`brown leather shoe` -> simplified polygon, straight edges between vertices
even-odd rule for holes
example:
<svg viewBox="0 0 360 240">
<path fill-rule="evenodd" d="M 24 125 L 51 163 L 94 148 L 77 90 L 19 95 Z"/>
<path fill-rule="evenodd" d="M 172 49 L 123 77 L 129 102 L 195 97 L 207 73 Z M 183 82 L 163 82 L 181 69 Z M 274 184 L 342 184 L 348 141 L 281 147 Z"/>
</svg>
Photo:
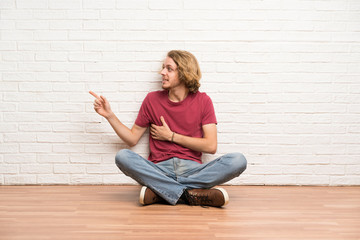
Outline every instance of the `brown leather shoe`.
<svg viewBox="0 0 360 240">
<path fill-rule="evenodd" d="M 189 205 L 211 206 L 217 207 L 221 207 L 226 205 L 229 201 L 229 197 L 225 189 L 221 188 L 213 188 L 211 189 L 189 189 L 185 191 L 185 197 Z"/>
<path fill-rule="evenodd" d="M 149 188 L 145 186 L 143 186 L 140 192 L 140 196 L 139 200 L 140 204 L 144 205 L 148 205 L 160 202 L 161 202 L 165 201 L 155 193 Z"/>
</svg>

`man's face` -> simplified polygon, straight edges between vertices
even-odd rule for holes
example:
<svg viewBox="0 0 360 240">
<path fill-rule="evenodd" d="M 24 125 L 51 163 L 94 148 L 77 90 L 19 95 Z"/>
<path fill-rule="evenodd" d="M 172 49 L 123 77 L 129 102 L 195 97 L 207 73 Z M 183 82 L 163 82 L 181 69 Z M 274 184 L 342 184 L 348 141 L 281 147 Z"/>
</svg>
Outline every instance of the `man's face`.
<svg viewBox="0 0 360 240">
<path fill-rule="evenodd" d="M 176 63 L 174 62 L 172 58 L 168 57 L 164 60 L 164 62 L 162 67 L 162 71 L 160 73 L 162 76 L 162 88 L 168 90 L 172 89 L 180 85 L 182 85 L 181 84 L 178 77 L 178 72 Z"/>
</svg>

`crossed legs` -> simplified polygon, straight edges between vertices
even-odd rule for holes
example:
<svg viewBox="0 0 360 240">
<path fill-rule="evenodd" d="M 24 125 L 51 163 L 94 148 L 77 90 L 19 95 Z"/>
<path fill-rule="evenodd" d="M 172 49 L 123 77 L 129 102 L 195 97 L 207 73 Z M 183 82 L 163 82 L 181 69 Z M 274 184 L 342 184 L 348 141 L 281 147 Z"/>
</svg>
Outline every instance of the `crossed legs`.
<svg viewBox="0 0 360 240">
<path fill-rule="evenodd" d="M 159 164 L 155 164 L 145 159 L 132 151 L 127 149 L 122 149 L 116 155 L 115 160 L 116 164 L 123 173 L 137 181 L 140 184 L 148 187 L 155 193 L 172 205 L 176 204 L 186 189 L 209 189 L 215 186 L 226 182 L 240 175 L 246 168 L 247 162 L 245 157 L 240 153 L 231 153 L 220 157 L 206 164 L 200 164 L 193 161 L 176 158 L 172 158 Z"/>
</svg>

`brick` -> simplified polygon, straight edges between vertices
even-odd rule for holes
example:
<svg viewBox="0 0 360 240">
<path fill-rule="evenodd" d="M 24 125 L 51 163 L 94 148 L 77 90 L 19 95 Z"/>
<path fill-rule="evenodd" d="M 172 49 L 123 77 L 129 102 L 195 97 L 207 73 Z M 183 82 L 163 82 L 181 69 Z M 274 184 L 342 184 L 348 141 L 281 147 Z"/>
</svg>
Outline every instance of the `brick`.
<svg viewBox="0 0 360 240">
<path fill-rule="evenodd" d="M 20 153 L 51 153 L 52 151 L 52 146 L 51 144 L 43 143 L 20 143 L 20 150 L 19 148 Z"/>
<path fill-rule="evenodd" d="M 352 113 L 360 113 L 360 104 L 353 104 L 349 106 L 349 112 Z"/>
<path fill-rule="evenodd" d="M 52 42 L 50 46 L 51 46 L 51 50 L 60 51 L 72 50 L 73 51 L 82 51 L 83 47 L 83 43 L 79 42 L 73 42 L 69 41 L 63 42 L 58 42 L 54 41 L 56 42 Z"/>
<path fill-rule="evenodd" d="M 16 175 L 8 175 L 4 176 L 4 181 L 6 185 L 24 185 L 33 184 L 37 184 L 36 178 L 37 179 L 36 175 L 30 174 L 18 174 Z"/>
<path fill-rule="evenodd" d="M 66 144 L 54 144 L 53 147 L 53 152 L 56 153 L 80 153 L 84 152 L 84 146 L 80 144 L 70 144 L 72 145 Z"/>
<path fill-rule="evenodd" d="M 49 23 L 44 21 L 20 21 L 16 22 L 16 29 L 27 30 L 42 30 L 49 29 Z"/>
<path fill-rule="evenodd" d="M 101 36 L 100 32 L 96 31 L 70 31 L 68 35 L 69 36 L 69 40 L 73 41 L 76 40 L 99 40 L 101 39 L 100 35 Z"/>
<path fill-rule="evenodd" d="M 99 95 L 103 94 L 102 93 L 106 94 L 106 92 L 111 92 L 118 91 L 118 84 L 113 82 L 105 82 L 100 85 L 97 83 L 90 83 L 87 85 L 89 89 L 91 89 Z M 90 94 L 89 96 L 91 100 L 92 99 L 93 101 L 93 98 Z M 111 100 L 110 98 L 109 101 Z"/>
<path fill-rule="evenodd" d="M 103 145 L 86 144 L 85 147 L 85 153 L 89 154 L 90 153 L 108 153 L 113 152 L 115 154 L 118 150 L 117 146 L 114 144 L 101 144 Z"/>
<path fill-rule="evenodd" d="M 18 91 L 18 83 L 10 82 L 2 82 L 0 86 L 0 89 L 1 91 L 12 92 Z"/>
<path fill-rule="evenodd" d="M 15 8 L 15 0 L 2 0 L 0 3 L 0 8 L 3 9 L 8 9 Z"/>
<path fill-rule="evenodd" d="M 55 19 L 57 20 L 61 20 L 67 17 L 67 13 L 65 10 L 61 10 L 41 9 L 34 9 L 33 12 L 33 18 L 36 19 L 46 20 L 51 20 Z M 45 21 L 47 22 L 49 21 Z"/>
<path fill-rule="evenodd" d="M 348 132 L 351 133 L 360 133 L 360 126 L 356 125 L 350 125 L 348 129 Z"/>
<path fill-rule="evenodd" d="M 72 104 L 64 103 L 60 103 L 58 104 L 53 104 L 53 106 L 52 108 L 54 112 L 64 112 L 68 113 L 72 112 L 76 113 L 78 112 L 82 112 L 84 108 L 83 104 Z"/>
<path fill-rule="evenodd" d="M 360 170 L 360 166 L 358 165 L 349 165 L 345 167 L 346 175 L 356 175 L 358 174 Z"/>
<path fill-rule="evenodd" d="M 85 71 L 88 72 L 112 72 L 117 70 L 118 68 L 118 64 L 116 63 L 86 63 L 85 66 Z"/>
<path fill-rule="evenodd" d="M 0 72 L 13 71 L 15 71 L 17 67 L 16 67 L 14 63 L 5 63 L 1 65 L 0 66 Z"/>
<path fill-rule="evenodd" d="M 83 81 L 90 82 L 98 82 L 101 77 L 102 74 L 98 72 L 84 73 L 85 72 L 80 73 L 72 72 L 73 73 L 69 73 L 69 80 L 72 82 L 85 82 Z"/>
<path fill-rule="evenodd" d="M 296 176 L 288 175 L 278 175 L 274 176 L 265 176 L 265 184 L 268 185 L 297 185 L 297 178 Z"/>
<path fill-rule="evenodd" d="M 25 62 L 23 63 L 19 63 L 18 65 L 18 69 L 19 71 L 28 72 L 46 72 L 50 70 L 50 64 L 48 63 L 30 62 Z M 24 85 L 27 83 L 23 83 Z"/>
<path fill-rule="evenodd" d="M 348 145 L 347 148 L 347 153 L 351 155 L 360 155 L 360 147 L 357 145 Z"/>
<path fill-rule="evenodd" d="M 139 185 L 136 181 L 131 178 L 126 176 L 126 175 L 118 173 L 119 174 L 108 174 L 103 176 L 103 180 L 104 184 L 124 184 L 135 185 Z"/>
<path fill-rule="evenodd" d="M 360 185 L 360 177 L 357 175 L 351 175 L 347 176 L 330 176 L 330 185 L 333 186 L 340 186 L 353 185 L 357 186 Z"/>
<path fill-rule="evenodd" d="M 50 124 L 36 123 L 22 123 L 24 124 L 19 124 L 19 131 L 24 132 L 47 132 L 51 131 L 51 126 Z"/>
<path fill-rule="evenodd" d="M 16 110 L 16 104 L 2 103 L 0 103 L 0 109 L 4 112 L 15 112 Z M 4 113 L 5 116 L 8 113 Z"/>
<path fill-rule="evenodd" d="M 282 174 L 284 170 L 283 171 L 284 167 L 282 166 L 274 166 L 276 165 L 271 166 L 257 165 L 251 165 L 253 166 L 249 166 L 247 170 L 248 173 L 254 175 L 259 174 L 264 175 L 262 174 L 269 175 L 278 175 Z"/>
<path fill-rule="evenodd" d="M 36 61 L 44 61 L 48 62 L 51 61 L 62 62 L 67 60 L 68 59 L 68 55 L 67 53 L 49 52 L 43 52 L 41 53 L 36 53 L 35 57 Z"/>
<path fill-rule="evenodd" d="M 2 133 L 17 132 L 18 129 L 18 125 L 15 123 L 0 123 L 0 130 Z"/>
<path fill-rule="evenodd" d="M 75 174 L 84 173 L 85 171 L 85 167 L 84 165 L 74 164 L 55 164 L 54 167 L 54 173 L 57 174 Z"/>
<path fill-rule="evenodd" d="M 29 51 L 33 50 L 36 51 L 43 51 L 50 50 L 50 43 L 42 42 L 26 41 L 21 41 L 23 42 L 18 42 L 18 50 L 22 50 Z"/>
<path fill-rule="evenodd" d="M 70 184 L 70 178 L 69 174 L 38 174 L 37 179 L 37 184 L 47 184 L 51 185 L 56 184 Z"/>
<path fill-rule="evenodd" d="M 103 176 L 101 175 L 87 175 L 71 174 L 70 184 L 103 184 Z"/>
<path fill-rule="evenodd" d="M 65 62 L 63 63 L 51 63 L 51 71 L 56 72 L 82 72 L 84 68 L 82 63 L 69 63 Z"/>
<path fill-rule="evenodd" d="M 54 83 L 53 86 L 53 91 L 58 92 L 82 92 L 86 89 L 84 89 L 84 84 L 82 83 L 77 83 L 79 84 L 74 83 L 68 84 L 70 83 Z"/>
<path fill-rule="evenodd" d="M 116 8 L 119 9 L 146 9 L 148 6 L 148 1 L 146 0 L 139 0 L 135 2 L 133 1 L 130 2 L 125 0 L 116 0 Z"/>
<path fill-rule="evenodd" d="M 36 161 L 36 155 L 34 154 L 8 154 L 4 155 L 4 161 L 5 163 L 14 164 L 33 163 L 37 162 Z"/>
<path fill-rule="evenodd" d="M 92 41 L 90 42 L 85 42 L 84 45 L 84 50 L 89 51 L 115 51 L 117 50 L 117 46 L 116 43 L 112 42 L 107 42 L 105 45 L 105 41 L 101 42 L 102 41 Z"/>
<path fill-rule="evenodd" d="M 67 163 L 69 162 L 69 158 L 68 154 L 62 154 L 56 153 L 58 154 L 38 154 L 38 162 L 42 164 L 45 163 L 53 164 L 56 163 Z"/>
<path fill-rule="evenodd" d="M 92 154 L 86 155 L 82 153 L 83 154 L 72 154 L 70 157 L 70 162 L 73 163 L 93 164 L 96 163 L 98 164 L 101 163 L 101 156 Z"/>
<path fill-rule="evenodd" d="M 330 177 L 325 175 L 299 175 L 301 176 L 296 176 L 298 186 L 299 185 L 318 185 L 327 186 L 329 185 L 329 181 Z"/>
<path fill-rule="evenodd" d="M 16 41 L 32 40 L 34 39 L 34 35 L 32 31 L 28 31 L 16 30 L 11 31 L 3 30 L 2 33 L 2 40 L 9 41 Z"/>
<path fill-rule="evenodd" d="M 11 10 L 3 10 L 1 11 L 2 15 L 2 19 L 10 19 L 15 20 L 26 19 L 32 19 L 33 15 L 31 11 L 25 10 L 15 10 L 17 11 Z"/>
<path fill-rule="evenodd" d="M 60 2 L 56 0 L 49 0 L 49 8 L 52 9 L 81 9 L 82 3 L 82 1 L 80 0 L 64 0 Z"/>
<path fill-rule="evenodd" d="M 126 88 L 127 85 L 133 84 L 136 86 L 134 82 L 135 81 L 135 77 L 132 73 L 122 72 L 105 72 L 101 75 L 103 76 L 103 81 L 109 81 L 111 82 L 117 80 L 122 79 L 121 83 L 118 83 L 122 86 L 121 88 L 123 92 L 129 92 L 133 91 L 129 88 Z M 146 85 L 146 83 L 140 83 L 139 86 L 141 85 L 142 86 Z"/>
<path fill-rule="evenodd" d="M 135 17 L 135 13 L 134 11 L 122 10 L 101 10 L 100 14 L 100 18 L 103 19 L 113 19 L 117 20 L 119 19 L 123 20 L 134 19 Z"/>
<path fill-rule="evenodd" d="M 0 41 L 0 49 L 1 51 L 5 51 L 16 50 L 17 46 L 16 48 L 16 43 L 11 41 L 7 42 L 6 41 L 2 41 L 1 43 Z"/>
<path fill-rule="evenodd" d="M 71 138 L 71 142 L 76 143 L 100 143 L 102 138 L 96 135 L 86 135 L 82 134 L 80 135 L 72 135 Z"/>
<path fill-rule="evenodd" d="M 83 132 L 84 130 L 84 125 L 79 123 L 54 123 L 53 126 L 53 131 L 56 132 L 73 132 L 71 133 L 78 132 Z"/>
<path fill-rule="evenodd" d="M 180 0 L 164 1 L 166 0 L 150 0 L 149 3 L 149 8 L 152 9 L 162 9 L 160 10 L 167 9 L 181 9 L 183 5 L 183 2 Z"/>
<path fill-rule="evenodd" d="M 86 168 L 87 173 L 94 174 L 114 174 L 118 172 L 118 168 L 114 164 L 110 165 L 106 165 L 102 164 L 100 165 L 95 164 L 87 166 L 87 170 Z"/>
<path fill-rule="evenodd" d="M 72 113 L 70 117 L 70 121 L 76 123 L 80 122 L 83 123 L 85 122 L 86 123 L 98 122 L 98 123 L 102 121 L 102 117 L 101 116 L 96 114 L 80 113 Z M 96 113 L 95 112 L 92 108 L 92 113 Z"/>
<path fill-rule="evenodd" d="M 14 164 L 3 164 L 1 165 L 0 166 L 0 174 L 14 174 L 18 173 L 18 165 Z"/>
<path fill-rule="evenodd" d="M 93 20 L 89 20 L 84 22 L 84 29 L 89 30 L 111 30 L 115 29 L 113 21 L 109 21 L 105 20 L 106 21 Z"/>
<path fill-rule="evenodd" d="M 36 116 L 37 116 L 37 121 L 46 122 L 57 122 L 55 123 L 67 122 L 69 120 L 69 116 L 63 113 L 53 113 L 49 114 L 48 112 L 44 112 L 44 113 L 39 112 Z"/>
<path fill-rule="evenodd" d="M 69 54 L 69 61 L 84 62 L 89 62 L 98 61 L 102 59 L 102 54 L 100 53 L 89 52 L 87 53 L 75 53 Z"/>
<path fill-rule="evenodd" d="M 356 136 L 349 135 L 347 136 L 343 136 L 340 138 L 336 137 L 332 137 L 331 139 L 331 143 L 336 144 L 356 144 L 360 142 L 360 136 L 354 135 Z"/>
<path fill-rule="evenodd" d="M 35 80 L 38 82 L 63 82 L 67 80 L 69 75 L 68 73 L 60 72 L 39 72 L 35 74 Z"/>
<path fill-rule="evenodd" d="M 17 0 L 16 3 L 16 7 L 22 9 L 22 8 L 29 9 L 47 9 L 48 7 L 48 1 L 46 0 Z"/>
<path fill-rule="evenodd" d="M 6 81 L 10 81 L 8 82 L 15 81 L 34 81 L 35 79 L 35 74 L 33 73 L 3 73 L 3 80 Z"/>
<path fill-rule="evenodd" d="M 167 36 L 165 32 L 145 31 L 140 33 L 136 31 L 105 31 L 101 32 L 101 40 L 113 40 L 134 41 L 138 41 L 143 39 L 147 39 L 149 41 L 160 41 L 165 38 Z M 179 36 L 175 36 L 170 39 L 171 40 L 182 40 L 178 38 L 180 38 L 184 36 L 180 33 Z M 98 39 L 93 39 L 96 40 Z"/>
<path fill-rule="evenodd" d="M 20 173 L 31 174 L 49 174 L 53 172 L 53 165 L 51 164 L 22 164 L 20 167 Z"/>
<path fill-rule="evenodd" d="M 86 133 L 112 133 L 113 131 L 113 129 L 105 123 L 101 123 L 103 124 L 86 124 Z"/>
<path fill-rule="evenodd" d="M 23 52 L 5 52 L 1 54 L 3 55 L 2 56 L 3 60 L 11 62 L 16 61 L 29 62 L 34 61 L 34 55 L 33 53 Z"/>
<path fill-rule="evenodd" d="M 34 34 L 34 39 L 38 41 L 55 41 L 68 40 L 68 32 L 66 31 L 47 31 L 43 30 L 45 31 L 36 31 Z"/>
<path fill-rule="evenodd" d="M 318 175 L 345 175 L 345 166 L 343 165 L 328 165 L 326 166 L 320 165 L 316 166 L 313 166 L 313 168 L 314 172 Z"/>
<path fill-rule="evenodd" d="M 78 20 L 54 20 L 50 22 L 50 24 L 49 29 L 62 30 L 81 30 L 82 28 L 82 21 Z"/>
<path fill-rule="evenodd" d="M 116 1 L 114 0 L 99 0 L 101 1 L 93 0 L 83 0 L 83 8 L 86 9 L 114 9 L 116 4 Z"/>
<path fill-rule="evenodd" d="M 99 137 L 96 135 L 94 135 L 94 138 L 97 137 L 97 142 L 100 143 L 100 142 L 102 143 L 109 144 L 116 143 L 122 140 L 115 134 L 110 134 L 112 135 L 105 135 L 101 136 L 100 140 Z M 142 144 L 143 141 L 140 141 L 139 139 L 139 143 Z M 149 138 L 144 137 L 147 139 Z"/>
<path fill-rule="evenodd" d="M 70 138 L 67 134 L 53 133 L 38 133 L 36 136 L 37 141 L 40 143 L 42 142 L 47 143 L 64 143 L 69 142 Z"/>
<path fill-rule="evenodd" d="M 33 102 L 31 103 L 24 103 L 19 106 L 19 110 L 22 112 L 47 112 L 51 110 L 52 108 L 51 104 L 49 103 L 45 103 Z"/>
<path fill-rule="evenodd" d="M 95 9 L 94 10 L 90 9 L 86 10 L 84 9 L 80 9 L 82 10 L 66 10 L 68 19 L 78 19 L 82 20 L 87 19 L 100 19 L 100 11 Z"/>
</svg>

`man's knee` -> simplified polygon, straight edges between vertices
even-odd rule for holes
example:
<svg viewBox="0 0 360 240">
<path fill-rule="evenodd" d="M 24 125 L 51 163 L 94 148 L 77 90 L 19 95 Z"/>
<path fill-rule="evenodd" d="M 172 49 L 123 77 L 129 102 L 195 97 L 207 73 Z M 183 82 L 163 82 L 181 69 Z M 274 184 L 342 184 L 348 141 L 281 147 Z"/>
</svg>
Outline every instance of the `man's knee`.
<svg viewBox="0 0 360 240">
<path fill-rule="evenodd" d="M 124 166 L 125 165 L 127 165 L 127 163 L 130 159 L 131 150 L 127 149 L 123 149 L 119 151 L 118 151 L 115 157 L 115 161 L 116 165 L 120 168 Z"/>
<path fill-rule="evenodd" d="M 230 155 L 232 160 L 231 165 L 233 166 L 231 166 L 234 170 L 239 172 L 240 175 L 246 169 L 247 165 L 247 161 L 245 157 L 242 153 L 232 153 L 228 155 Z"/>
</svg>

